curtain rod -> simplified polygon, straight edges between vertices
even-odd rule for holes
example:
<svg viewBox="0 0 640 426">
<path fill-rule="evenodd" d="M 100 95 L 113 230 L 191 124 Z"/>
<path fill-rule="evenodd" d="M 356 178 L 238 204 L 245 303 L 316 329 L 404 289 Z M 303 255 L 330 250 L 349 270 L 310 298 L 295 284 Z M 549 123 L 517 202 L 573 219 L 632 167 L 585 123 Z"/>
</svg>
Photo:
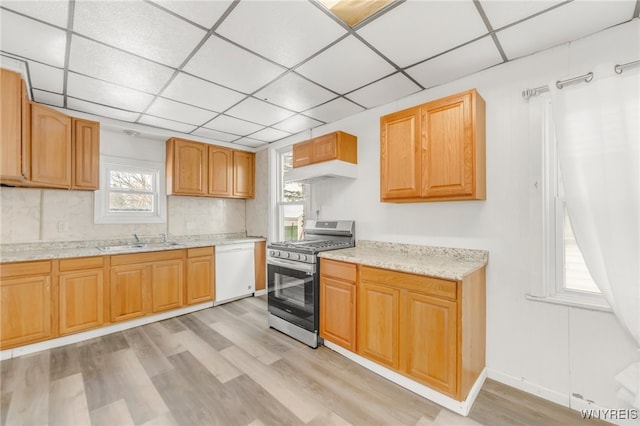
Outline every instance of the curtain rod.
<svg viewBox="0 0 640 426">
<path fill-rule="evenodd" d="M 561 89 L 567 85 L 573 84 L 584 81 L 588 83 L 593 79 L 593 72 L 589 72 L 589 73 L 568 79 L 556 81 L 556 88 Z M 550 90 L 547 84 L 546 85 L 530 89 L 526 89 L 522 91 L 522 97 L 526 99 L 540 94 Z M 625 70 L 633 67 L 640 66 L 640 60 L 636 60 L 628 63 L 615 65 L 614 70 L 617 74 L 621 74 Z"/>
</svg>

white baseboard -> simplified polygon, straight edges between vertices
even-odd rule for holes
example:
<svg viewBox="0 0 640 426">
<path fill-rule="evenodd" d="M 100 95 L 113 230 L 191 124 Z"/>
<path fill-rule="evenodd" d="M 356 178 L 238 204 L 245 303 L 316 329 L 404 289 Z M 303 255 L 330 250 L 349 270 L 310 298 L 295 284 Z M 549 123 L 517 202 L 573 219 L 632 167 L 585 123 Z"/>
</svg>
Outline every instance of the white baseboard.
<svg viewBox="0 0 640 426">
<path fill-rule="evenodd" d="M 325 340 L 324 345 L 328 348 L 340 354 L 362 366 L 391 381 L 460 415 L 467 416 L 486 378 L 486 369 L 484 369 L 472 387 L 466 400 L 462 401 L 458 401 L 419 383 L 356 354 L 331 342 Z"/>
<path fill-rule="evenodd" d="M 569 396 L 564 394 L 527 381 L 523 378 L 508 375 L 490 368 L 487 368 L 487 377 L 507 385 L 523 391 L 540 397 L 546 400 L 562 405 L 566 407 L 570 407 L 570 403 Z"/>
<path fill-rule="evenodd" d="M 212 302 L 206 302 L 177 309 L 130 320 L 79 333 L 14 348 L 0 351 L 0 360 L 4 360 L 37 352 L 62 346 L 83 341 L 143 325 L 193 312 L 208 308 L 212 306 Z"/>
<path fill-rule="evenodd" d="M 262 296 L 267 294 L 266 289 L 261 289 L 263 290 L 258 290 L 254 292 L 254 297 L 257 297 Z"/>
</svg>

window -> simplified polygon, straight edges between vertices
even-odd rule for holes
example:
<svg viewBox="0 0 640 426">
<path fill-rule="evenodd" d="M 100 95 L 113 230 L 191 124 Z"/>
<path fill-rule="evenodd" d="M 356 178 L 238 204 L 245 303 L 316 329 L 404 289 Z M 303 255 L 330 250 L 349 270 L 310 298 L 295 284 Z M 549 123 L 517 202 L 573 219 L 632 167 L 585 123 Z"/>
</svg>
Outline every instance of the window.
<svg viewBox="0 0 640 426">
<path fill-rule="evenodd" d="M 287 151 L 278 152 L 278 168 L 279 172 L 278 176 L 277 213 L 277 232 L 276 237 L 278 241 L 303 239 L 304 235 L 304 221 L 308 219 L 307 212 L 308 210 L 309 188 L 308 184 L 289 182 L 284 182 L 284 174 L 292 168 L 292 151 L 290 147 Z"/>
<path fill-rule="evenodd" d="M 551 112 L 551 102 L 547 99 L 544 103 L 543 128 L 543 152 L 542 156 L 543 176 L 542 194 L 543 198 L 544 266 L 543 289 L 531 292 L 551 302 L 561 303 L 600 309 L 610 309 L 592 278 L 588 270 L 572 230 L 570 220 L 567 212 L 561 173 L 557 153 L 557 148 Z"/>
<path fill-rule="evenodd" d="M 165 210 L 166 206 L 166 199 L 163 181 L 162 164 L 144 161 L 104 156 L 101 163 L 101 190 L 96 192 L 95 223 L 162 223 L 166 222 Z"/>
</svg>

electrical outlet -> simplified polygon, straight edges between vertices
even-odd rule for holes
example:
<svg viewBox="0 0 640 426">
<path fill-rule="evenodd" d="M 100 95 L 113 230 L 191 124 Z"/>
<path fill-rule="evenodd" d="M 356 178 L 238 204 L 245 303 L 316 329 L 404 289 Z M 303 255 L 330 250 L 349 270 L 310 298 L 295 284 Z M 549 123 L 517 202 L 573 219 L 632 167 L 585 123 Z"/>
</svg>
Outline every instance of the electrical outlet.
<svg viewBox="0 0 640 426">
<path fill-rule="evenodd" d="M 68 226 L 66 222 L 64 221 L 58 221 L 57 224 L 57 231 L 60 232 L 65 232 L 68 230 Z"/>
</svg>

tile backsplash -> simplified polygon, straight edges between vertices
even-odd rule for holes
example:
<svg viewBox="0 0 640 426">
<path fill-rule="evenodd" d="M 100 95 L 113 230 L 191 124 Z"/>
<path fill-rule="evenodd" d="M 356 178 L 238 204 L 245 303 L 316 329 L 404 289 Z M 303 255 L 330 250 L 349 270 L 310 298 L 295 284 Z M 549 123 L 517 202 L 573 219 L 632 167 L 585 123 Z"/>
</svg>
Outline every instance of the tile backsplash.
<svg viewBox="0 0 640 426">
<path fill-rule="evenodd" d="M 167 207 L 167 224 L 94 224 L 94 193 L 90 191 L 76 191 L 1 187 L 0 192 L 0 244 L 63 241 L 76 241 L 121 238 L 128 238 L 135 233 L 141 236 L 156 236 L 163 233 L 170 235 L 188 235 L 234 233 L 246 233 L 245 216 L 245 200 L 173 196 L 168 196 Z"/>
</svg>

